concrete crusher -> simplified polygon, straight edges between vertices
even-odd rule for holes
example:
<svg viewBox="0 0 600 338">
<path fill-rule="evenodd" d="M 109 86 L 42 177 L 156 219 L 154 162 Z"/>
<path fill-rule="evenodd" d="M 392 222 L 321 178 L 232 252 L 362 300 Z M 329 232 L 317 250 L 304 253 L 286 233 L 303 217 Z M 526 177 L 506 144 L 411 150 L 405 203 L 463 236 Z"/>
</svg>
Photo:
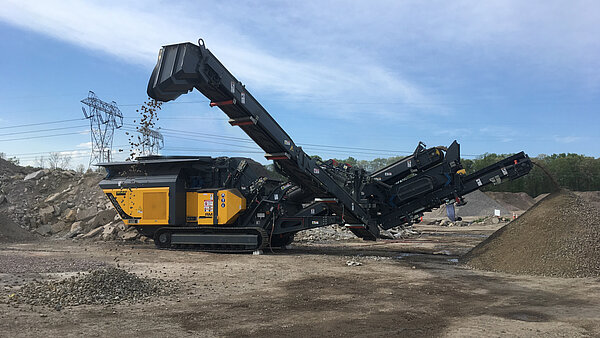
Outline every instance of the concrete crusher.
<svg viewBox="0 0 600 338">
<path fill-rule="evenodd" d="M 445 204 L 450 208 L 465 203 L 463 196 L 486 185 L 499 183 L 526 175 L 532 169 L 532 162 L 523 151 L 468 175 L 460 163 L 460 145 L 455 141 L 448 147 L 428 147 L 420 142 L 413 154 L 374 172 L 331 161 L 321 161 L 308 156 L 248 91 L 199 40 L 198 45 L 187 43 L 168 45 L 161 49 L 148 85 L 148 95 L 156 100 L 165 102 L 173 100 L 195 88 L 210 100 L 210 106 L 220 108 L 229 118 L 229 123 L 242 129 L 265 153 L 266 159 L 272 160 L 278 175 L 268 171 L 260 164 L 250 159 L 219 157 L 152 156 L 139 158 L 135 161 L 99 164 L 107 170 L 107 175 L 100 185 L 125 223 L 136 228 L 142 234 L 152 238 L 159 248 L 182 248 L 191 247 L 201 250 L 221 252 L 249 252 L 268 247 L 279 247 L 292 243 L 295 232 L 335 224 L 343 225 L 357 236 L 366 240 L 377 240 L 381 230 L 418 222 L 423 213 Z"/>
</svg>

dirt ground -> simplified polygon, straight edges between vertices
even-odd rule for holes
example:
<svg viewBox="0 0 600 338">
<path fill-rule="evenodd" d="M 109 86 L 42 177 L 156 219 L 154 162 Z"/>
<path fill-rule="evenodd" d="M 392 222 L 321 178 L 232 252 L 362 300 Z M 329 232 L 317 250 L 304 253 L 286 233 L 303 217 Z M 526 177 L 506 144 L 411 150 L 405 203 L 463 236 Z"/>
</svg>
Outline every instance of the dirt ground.
<svg viewBox="0 0 600 338">
<path fill-rule="evenodd" d="M 492 336 L 557 337 L 600 336 L 600 278 L 565 279 L 522 276 L 470 270 L 457 263 L 459 256 L 481 241 L 501 225 L 461 227 L 418 226 L 423 235 L 417 239 L 375 242 L 350 241 L 294 245 L 291 250 L 280 250 L 259 255 L 205 253 L 201 252 L 157 250 L 150 244 L 130 244 L 81 242 L 46 240 L 33 243 L 0 243 L 0 336 L 12 337 L 31 336 L 120 336 L 202 337 L 225 336 L 416 336 L 471 337 Z M 6 304 L 5 299 L 20 285 L 31 280 L 61 278 L 102 265 L 118 266 L 137 274 L 179 281 L 180 289 L 175 295 L 158 298 L 150 303 L 67 307 L 59 311 L 44 307 Z M 347 261 L 361 262 L 360 266 L 348 266 Z"/>
</svg>

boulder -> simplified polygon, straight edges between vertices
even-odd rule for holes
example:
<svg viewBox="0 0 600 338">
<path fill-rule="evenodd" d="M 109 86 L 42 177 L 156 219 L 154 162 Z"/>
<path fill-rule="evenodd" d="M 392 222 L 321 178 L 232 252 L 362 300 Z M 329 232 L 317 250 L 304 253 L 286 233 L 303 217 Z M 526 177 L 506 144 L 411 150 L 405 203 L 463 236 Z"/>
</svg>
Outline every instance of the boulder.
<svg viewBox="0 0 600 338">
<path fill-rule="evenodd" d="M 60 202 L 57 206 L 59 210 L 59 214 L 62 214 L 67 208 L 67 202 L 65 201 L 61 201 L 63 202 Z M 55 205 L 56 207 L 56 204 Z"/>
<path fill-rule="evenodd" d="M 76 220 L 76 216 L 77 214 L 75 210 L 71 209 L 67 209 L 65 212 L 65 220 L 69 222 L 72 222 Z"/>
<path fill-rule="evenodd" d="M 67 227 L 66 223 L 62 221 L 59 221 L 51 225 L 52 233 L 54 233 L 52 234 L 61 232 L 67 228 Z"/>
<path fill-rule="evenodd" d="M 116 225 L 111 223 L 112 224 L 108 224 L 103 227 L 102 238 L 104 240 L 109 240 L 113 239 L 115 234 L 117 233 L 118 229 Z"/>
<path fill-rule="evenodd" d="M 90 207 L 90 208 L 79 210 L 76 215 L 76 220 L 78 221 L 82 221 L 87 220 L 95 216 L 97 212 L 97 209 L 94 207 Z"/>
<path fill-rule="evenodd" d="M 74 231 L 79 230 L 79 232 L 82 228 L 82 223 L 81 221 L 77 221 L 77 222 L 72 223 L 70 230 L 70 231 Z"/>
<path fill-rule="evenodd" d="M 119 219 L 117 222 L 117 226 L 120 231 L 125 231 L 130 227 L 127 225 Z"/>
<path fill-rule="evenodd" d="M 53 206 L 47 206 L 47 207 L 40 209 L 39 214 L 41 219 L 41 223 L 43 224 L 47 224 L 49 222 L 53 215 L 55 210 Z"/>
<path fill-rule="evenodd" d="M 92 218 L 86 223 L 85 228 L 88 229 L 92 229 L 109 223 L 113 221 L 115 213 L 117 212 L 112 209 L 108 209 L 110 210 L 103 210 L 99 212 Z"/>
<path fill-rule="evenodd" d="M 124 240 L 127 241 L 131 240 L 135 240 L 138 236 L 138 232 L 135 230 L 131 230 L 126 232 L 120 237 Z"/>
<path fill-rule="evenodd" d="M 100 234 L 103 230 L 102 226 L 97 228 L 93 229 L 88 232 L 82 236 L 80 237 L 83 238 L 91 238 L 96 236 Z"/>
<path fill-rule="evenodd" d="M 52 234 L 52 226 L 49 224 L 44 224 L 37 228 L 35 231 L 41 235 L 46 236 L 48 236 Z"/>
<path fill-rule="evenodd" d="M 29 174 L 24 177 L 24 179 L 25 181 L 30 180 L 36 180 L 44 176 L 47 172 L 47 171 L 43 169 Z"/>
</svg>

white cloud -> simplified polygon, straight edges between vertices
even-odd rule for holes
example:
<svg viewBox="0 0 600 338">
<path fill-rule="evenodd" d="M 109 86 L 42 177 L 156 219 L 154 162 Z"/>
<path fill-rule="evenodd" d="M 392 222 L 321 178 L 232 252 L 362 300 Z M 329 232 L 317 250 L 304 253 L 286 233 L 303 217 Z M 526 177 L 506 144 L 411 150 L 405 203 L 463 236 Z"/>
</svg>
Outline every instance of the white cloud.
<svg viewBox="0 0 600 338">
<path fill-rule="evenodd" d="M 521 67 L 528 72 L 536 68 L 540 74 L 559 72 L 579 75 L 577 83 L 600 89 L 600 46 L 597 42 L 600 12 L 595 2 L 552 3 L 533 1 L 466 1 L 396 2 L 390 1 L 266 2 L 166 2 L 153 0 L 143 1 L 96 1 L 52 0 L 31 2 L 11 0 L 0 0 L 0 20 L 97 52 L 101 56 L 116 57 L 126 62 L 150 69 L 155 63 L 158 50 L 161 45 L 204 38 L 208 47 L 261 101 L 304 101 L 314 103 L 301 106 L 308 118 L 318 116 L 350 120 L 366 126 L 375 119 L 404 127 L 400 122 L 418 121 L 425 126 L 435 122 L 440 115 L 457 115 L 443 103 L 457 98 L 470 103 L 469 92 L 479 90 L 492 95 L 502 95 L 494 86 L 503 81 L 502 74 L 463 74 L 471 64 L 480 64 L 480 69 L 501 69 L 498 65 Z M 514 130 L 480 129 L 476 121 L 461 113 L 460 117 L 473 126 L 465 130 L 434 131 L 440 136 L 482 136 L 477 140 L 490 140 L 490 133 L 503 143 L 521 139 Z M 486 77 L 476 85 L 484 84 L 483 88 L 464 86 L 465 92 L 455 93 L 452 88 L 479 76 Z M 554 140 L 563 143 L 574 143 L 575 139 L 562 137 Z M 343 105 L 344 101 L 362 104 Z M 228 125 L 222 131 L 230 133 Z"/>
<path fill-rule="evenodd" d="M 0 19 L 17 26 L 32 30 L 89 49 L 116 56 L 127 62 L 139 64 L 150 68 L 155 62 L 159 47 L 164 44 L 194 40 L 200 35 L 205 38 L 207 45 L 238 78 L 248 84 L 253 91 L 281 95 L 282 99 L 335 100 L 381 100 L 424 105 L 418 111 L 437 114 L 438 110 L 426 108 L 433 100 L 420 85 L 376 62 L 360 50 L 340 45 L 337 52 L 332 54 L 332 46 L 322 53 L 307 45 L 311 53 L 297 56 L 292 53 L 275 53 L 267 47 L 260 47 L 259 38 L 245 35 L 245 28 L 221 14 L 232 12 L 224 9 L 222 4 L 206 4 L 203 12 L 196 11 L 195 5 L 167 5 L 153 1 L 136 1 L 124 3 L 120 1 L 59 1 L 27 2 L 8 0 L 3 3 Z M 372 114 L 390 118 L 407 118 L 390 107 L 386 109 L 372 110 Z M 356 114 L 339 107 L 334 110 L 329 109 L 327 113 L 343 117 Z M 234 12 L 233 17 L 248 9 L 241 5 L 240 12 Z M 284 44 L 295 45 L 287 41 L 279 41 Z"/>
<path fill-rule="evenodd" d="M 554 136 L 554 140 L 558 143 L 568 144 L 578 142 L 583 140 L 585 138 L 578 136 Z"/>
<path fill-rule="evenodd" d="M 83 142 L 85 143 L 81 143 L 76 146 L 76 148 L 82 148 L 91 149 L 92 147 L 92 142 Z"/>
</svg>

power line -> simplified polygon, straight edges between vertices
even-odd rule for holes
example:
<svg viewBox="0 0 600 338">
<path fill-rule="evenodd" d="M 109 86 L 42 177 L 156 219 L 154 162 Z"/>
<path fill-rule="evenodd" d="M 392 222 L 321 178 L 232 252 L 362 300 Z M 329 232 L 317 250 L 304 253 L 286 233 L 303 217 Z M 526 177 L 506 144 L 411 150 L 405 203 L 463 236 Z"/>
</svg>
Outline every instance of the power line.
<svg viewBox="0 0 600 338">
<path fill-rule="evenodd" d="M 163 120 L 211 120 L 226 121 L 229 119 L 225 118 L 210 117 L 194 116 L 179 116 L 175 117 L 161 117 L 158 119 Z M 124 119 L 141 119 L 141 117 L 137 116 L 138 117 L 132 116 L 124 116 Z"/>
<path fill-rule="evenodd" d="M 60 136 L 73 135 L 83 135 L 79 132 L 74 132 L 76 133 L 70 133 L 56 134 L 50 135 L 34 136 L 21 138 L 17 138 L 0 140 L 0 142 L 10 141 L 23 140 L 35 139 L 42 138 L 56 137 Z"/>
<path fill-rule="evenodd" d="M 53 121 L 37 123 L 29 124 L 17 125 L 1 127 L 0 128 L 1 129 L 18 128 L 23 127 L 34 126 L 52 124 L 61 123 L 75 121 L 85 120 L 85 118 L 76 118 L 78 119 L 73 119 L 63 120 Z"/>
<path fill-rule="evenodd" d="M 380 149 L 367 148 L 353 147 L 344 146 L 326 145 L 322 145 L 306 143 L 298 143 L 299 146 L 311 148 L 317 147 L 320 148 L 346 149 L 355 150 L 360 150 L 381 152 L 388 153 L 399 153 L 412 154 L 413 151 L 392 150 Z M 239 142 L 243 142 L 255 144 L 254 141 L 244 138 L 204 133 L 187 131 L 173 129 L 167 128 L 161 128 L 162 131 L 169 131 L 173 133 L 177 133 L 182 134 L 196 136 L 197 134 L 204 135 L 212 137 L 226 139 L 232 141 Z"/>
<path fill-rule="evenodd" d="M 71 129 L 86 127 L 85 125 L 81 126 L 77 126 L 65 127 L 55 128 L 36 130 L 28 131 L 16 132 L 12 133 L 0 134 L 0 136 L 18 135 L 21 134 L 37 133 L 41 132 L 50 131 L 60 130 Z"/>
<path fill-rule="evenodd" d="M 206 140 L 199 137 L 203 137 L 204 136 L 192 137 L 188 137 L 180 136 L 176 134 L 174 135 L 170 133 L 166 132 L 168 133 L 162 133 L 166 136 L 181 139 L 197 141 L 202 141 L 204 142 L 217 144 L 226 145 L 237 147 L 241 147 L 249 149 L 256 149 L 256 147 L 250 147 L 242 145 L 236 144 L 226 143 L 214 141 Z M 122 128 L 125 130 L 134 132 L 138 132 L 139 131 L 127 128 Z"/>
<path fill-rule="evenodd" d="M 31 155 L 36 155 L 52 153 L 63 153 L 67 152 L 84 151 L 91 151 L 91 148 L 88 148 L 84 149 L 77 149 L 57 150 L 53 150 L 41 152 L 26 153 L 14 154 L 6 155 L 8 156 L 12 156 Z M 117 147 L 125 147 L 129 145 L 120 145 L 118 146 L 114 146 Z"/>
<path fill-rule="evenodd" d="M 199 100 L 197 101 L 178 101 L 164 102 L 163 104 L 171 105 L 174 104 L 181 104 L 200 103 L 208 103 L 211 101 L 209 100 Z M 140 106 L 144 103 L 128 103 L 126 104 L 118 104 L 118 106 L 126 107 L 127 106 Z"/>
</svg>

